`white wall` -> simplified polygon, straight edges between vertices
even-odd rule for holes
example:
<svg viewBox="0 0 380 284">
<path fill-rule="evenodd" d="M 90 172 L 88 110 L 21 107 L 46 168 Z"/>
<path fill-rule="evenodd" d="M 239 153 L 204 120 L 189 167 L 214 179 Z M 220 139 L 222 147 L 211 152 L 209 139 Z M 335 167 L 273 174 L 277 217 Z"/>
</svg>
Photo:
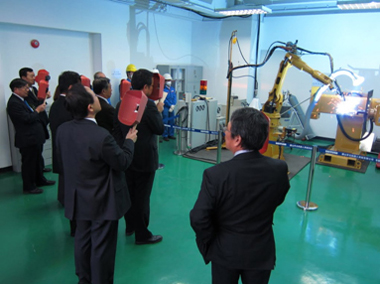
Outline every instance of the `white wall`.
<svg viewBox="0 0 380 284">
<path fill-rule="evenodd" d="M 242 53 L 245 59 L 250 63 L 251 45 L 251 26 L 252 18 L 241 19 L 235 18 L 225 20 L 198 22 L 193 23 L 192 47 L 192 51 L 194 55 L 193 60 L 193 64 L 203 66 L 203 77 L 208 80 L 208 87 L 207 96 L 215 98 L 222 104 L 226 104 L 227 98 L 227 88 L 228 82 L 227 78 L 228 66 L 229 40 L 233 31 L 237 30 L 236 35 L 238 39 Z M 233 73 L 234 77 L 231 92 L 232 96 L 237 96 L 241 99 L 247 98 L 248 81 L 253 79 L 248 79 L 248 69 L 238 70 Z M 237 44 L 232 45 L 232 62 L 234 66 L 244 65 L 245 63 L 240 54 Z"/>
<path fill-rule="evenodd" d="M 243 55 L 248 62 L 253 63 L 256 38 L 257 17 L 237 18 L 222 20 L 205 20 L 193 13 L 169 7 L 165 13 L 145 12 L 124 4 L 106 0 L 28 1 L 1 0 L 0 5 L 0 76 L 0 122 L 5 119 L 5 101 L 9 94 L 9 80 L 17 75 L 16 71 L 23 66 L 29 65 L 35 69 L 44 68 L 54 70 L 51 84 L 55 85 L 59 72 L 65 69 L 75 70 L 89 77 L 100 68 L 111 79 L 114 91 L 112 101 L 114 105 L 118 99 L 118 85 L 121 78 L 125 77 L 125 67 L 132 62 L 139 68 L 153 69 L 157 64 L 200 65 L 204 67 L 204 78 L 208 80 L 208 96 L 214 97 L 221 103 L 226 103 L 227 91 L 228 45 L 232 30 L 237 30 L 237 35 Z M 289 41 L 299 40 L 299 46 L 312 50 L 330 52 L 334 58 L 335 69 L 352 65 L 361 74 L 365 74 L 367 78 L 363 91 L 375 88 L 375 97 L 380 97 L 379 62 L 379 54 L 377 47 L 380 35 L 375 32 L 380 25 L 379 13 L 354 14 L 278 17 L 265 17 L 261 24 L 260 55 L 264 53 L 274 40 Z M 267 98 L 268 91 L 272 88 L 279 64 L 284 54 L 277 52 L 268 64 L 259 70 L 259 97 L 263 103 Z M 308 96 L 313 81 L 309 76 L 293 68 L 289 72 L 284 87 L 297 96 L 300 101 Z M 245 69 L 234 72 L 232 94 L 242 99 L 250 99 L 253 88 L 253 79 L 247 75 L 253 75 L 253 69 Z M 335 116 L 322 115 L 321 119 L 311 123 L 318 136 L 335 137 Z M 329 73 L 329 67 L 327 58 L 309 56 L 303 58 L 310 66 L 323 72 Z M 0 142 L 0 167 L 9 166 L 9 144 L 6 137 L 1 137 Z M 236 45 L 233 45 L 232 62 L 236 66 L 245 64 Z M 42 39 L 40 49 L 32 51 L 28 45 L 31 38 L 37 36 Z M 50 60 L 46 62 L 42 58 L 42 51 L 59 55 L 60 60 Z M 78 45 L 90 53 L 84 59 L 77 56 L 75 49 Z M 20 54 L 20 61 L 8 60 L 10 54 Z M 3 38 L 5 34 L 16 48 L 11 48 Z M 0 123 L 1 133 L 7 133 L 7 127 Z M 23 58 L 30 51 L 40 55 Z M 23 31 L 18 34 L 20 27 Z"/>
<path fill-rule="evenodd" d="M 91 47 L 89 34 L 85 33 L 26 26 L 22 25 L 8 24 L 4 24 L 0 23 L 0 51 L 1 57 L 0 68 L 3 74 L 1 78 L 3 84 L 0 88 L 0 93 L 1 101 L 0 108 L 2 108 L 0 124 L 3 133 L 8 133 L 7 126 L 6 104 L 11 92 L 9 88 L 9 82 L 15 78 L 19 77 L 19 69 L 23 67 L 30 67 L 34 69 L 36 73 L 40 69 L 46 69 L 51 73 L 50 89 L 53 95 L 57 82 L 58 76 L 62 71 L 67 69 L 74 70 L 82 74 L 92 74 Z M 9 151 L 0 151 L 0 168 L 9 166 L 11 164 Z M 4 149 L 10 149 L 9 140 L 7 135 L 1 135 L 0 145 L 4 145 Z M 30 42 L 33 39 L 38 39 L 40 43 L 40 47 L 36 49 L 31 47 Z M 64 53 L 62 50 L 62 43 L 67 42 L 69 38 L 70 44 L 64 45 Z M 52 104 L 52 98 L 47 100 L 48 104 Z"/>
<path fill-rule="evenodd" d="M 0 112 L 1 118 L 0 129 L 1 133 L 8 133 L 7 126 L 4 122 L 6 117 L 5 106 L 10 92 L 8 87 L 10 80 L 17 76 L 19 68 L 26 66 L 30 66 L 36 70 L 44 68 L 52 73 L 51 88 L 56 86 L 58 75 L 65 70 L 73 70 L 92 78 L 93 73 L 99 70 L 99 66 L 106 75 L 112 79 L 113 91 L 112 103 L 116 104 L 118 100 L 118 85 L 121 78 L 125 77 L 125 68 L 129 63 L 133 63 L 139 68 L 146 68 L 151 69 L 158 64 L 192 64 L 191 47 L 192 21 L 199 21 L 200 17 L 192 13 L 179 11 L 169 7 L 166 15 L 136 10 L 125 4 L 102 0 L 82 0 L 52 1 L 36 0 L 32 2 L 24 0 L 15 1 L 9 0 L 2 0 L 0 4 L 0 75 Z M 0 140 L 0 167 L 6 167 L 11 165 L 8 137 L 4 134 Z M 38 50 L 32 50 L 29 43 L 32 38 L 40 39 L 41 46 Z M 87 50 L 87 55 L 78 54 L 78 48 Z M 54 60 L 49 57 L 53 54 L 57 54 Z M 11 46 L 4 38 L 11 40 Z"/>
<path fill-rule="evenodd" d="M 351 14 L 279 17 L 266 17 L 262 25 L 261 40 L 260 48 L 262 53 L 266 52 L 271 43 L 277 40 L 286 42 L 298 40 L 298 46 L 313 51 L 330 53 L 334 60 L 334 69 L 354 67 L 353 71 L 367 78 L 362 87 L 364 93 L 374 88 L 374 97 L 380 98 L 380 82 L 379 78 L 380 54 L 378 50 L 378 44 L 380 40 L 380 35 L 377 31 L 380 26 L 380 20 L 379 13 L 356 13 Z M 293 67 L 289 71 L 284 84 L 284 90 L 288 90 L 301 101 L 310 95 L 309 91 L 313 83 L 312 77 Z M 265 102 L 272 87 L 281 60 L 286 53 L 279 50 L 266 66 L 260 69 L 260 83 L 259 96 L 262 102 Z M 316 135 L 331 138 L 335 138 L 337 124 L 335 115 L 321 114 L 321 119 L 310 122 Z M 321 56 L 305 56 L 301 58 L 313 68 L 330 75 L 329 61 L 327 57 Z M 380 128 L 375 126 L 375 134 L 380 135 Z M 308 102 L 302 106 L 306 112 Z"/>
</svg>

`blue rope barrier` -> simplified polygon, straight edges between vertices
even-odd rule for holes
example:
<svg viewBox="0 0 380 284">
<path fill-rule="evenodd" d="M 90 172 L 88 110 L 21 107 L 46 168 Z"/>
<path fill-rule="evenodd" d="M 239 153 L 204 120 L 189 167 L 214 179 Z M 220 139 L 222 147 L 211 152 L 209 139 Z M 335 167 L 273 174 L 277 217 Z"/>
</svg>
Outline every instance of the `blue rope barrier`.
<svg viewBox="0 0 380 284">
<path fill-rule="evenodd" d="M 218 135 L 220 133 L 217 131 L 212 131 L 200 129 L 190 128 L 186 127 L 182 127 L 174 125 L 172 126 L 168 124 L 164 124 L 165 127 L 173 127 L 174 129 L 178 129 L 186 131 L 195 132 L 206 134 Z"/>
<path fill-rule="evenodd" d="M 380 159 L 370 157 L 366 156 L 357 155 L 343 152 L 329 150 L 324 148 L 318 147 L 318 152 L 323 153 L 337 155 L 346 157 L 359 159 L 377 163 L 380 162 Z M 313 146 L 304 145 L 289 143 L 274 141 L 269 141 L 269 144 L 274 144 L 274 145 L 286 147 L 312 151 L 313 150 Z M 164 124 L 165 127 L 173 127 L 174 129 L 178 129 L 186 131 L 201 133 L 206 134 L 218 135 L 220 133 L 217 131 L 212 131 L 192 128 L 176 126 L 176 125 L 170 126 L 172 125 Z"/>
<path fill-rule="evenodd" d="M 163 122 L 166 123 L 170 120 L 174 120 L 174 119 L 179 117 L 179 115 L 175 115 L 177 116 L 170 117 L 163 119 Z"/>
<path fill-rule="evenodd" d="M 318 152 L 322 153 L 323 154 L 329 154 L 358 159 L 364 160 L 372 162 L 380 162 L 380 159 L 370 157 L 366 156 L 357 155 L 349 153 L 342 152 L 329 150 L 324 148 L 318 147 Z M 287 147 L 307 150 L 311 150 L 314 148 L 311 146 L 302 145 L 296 144 L 288 143 L 272 141 L 269 141 L 270 144 Z"/>
</svg>

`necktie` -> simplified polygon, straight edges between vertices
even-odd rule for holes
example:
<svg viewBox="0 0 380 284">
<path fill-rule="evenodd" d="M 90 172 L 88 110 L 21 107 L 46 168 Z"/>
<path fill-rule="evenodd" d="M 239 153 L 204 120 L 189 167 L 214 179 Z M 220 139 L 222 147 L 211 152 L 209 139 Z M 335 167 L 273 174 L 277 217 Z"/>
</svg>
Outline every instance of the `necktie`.
<svg viewBox="0 0 380 284">
<path fill-rule="evenodd" d="M 36 95 L 33 88 L 31 86 L 30 90 L 31 92 L 34 96 L 35 98 L 36 96 Z"/>
<path fill-rule="evenodd" d="M 31 111 L 34 112 L 33 108 L 29 105 L 27 101 L 24 99 L 24 102 Z"/>
</svg>

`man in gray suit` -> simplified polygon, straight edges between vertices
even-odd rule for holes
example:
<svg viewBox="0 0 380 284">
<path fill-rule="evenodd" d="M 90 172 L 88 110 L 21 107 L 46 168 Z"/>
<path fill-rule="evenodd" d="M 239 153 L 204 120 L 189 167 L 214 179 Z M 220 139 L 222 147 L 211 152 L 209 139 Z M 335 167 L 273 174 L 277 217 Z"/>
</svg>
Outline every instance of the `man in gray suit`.
<svg viewBox="0 0 380 284">
<path fill-rule="evenodd" d="M 130 206 L 130 200 L 126 183 L 124 172 L 132 161 L 137 132 L 135 128 L 131 128 L 124 138 L 123 145 L 119 147 L 111 134 L 106 130 L 96 124 L 95 116 L 101 109 L 97 96 L 90 89 L 75 83 L 66 95 L 66 104 L 74 119 L 61 125 L 58 129 L 56 138 L 58 159 L 63 167 L 64 175 L 64 190 L 65 216 L 71 220 L 76 220 L 77 226 L 75 237 L 75 259 L 76 273 L 79 279 L 79 283 L 89 283 L 96 284 L 113 283 L 118 224 L 118 220 L 126 213 Z"/>
<path fill-rule="evenodd" d="M 283 202 L 290 187 L 287 172 L 287 164 L 283 161 L 263 156 L 259 153 L 268 135 L 268 122 L 263 113 L 253 108 L 242 108 L 233 113 L 225 131 L 226 148 L 234 153 L 234 157 L 230 160 L 205 170 L 199 196 L 190 214 L 191 224 L 196 234 L 196 241 L 199 249 L 206 263 L 212 262 L 212 284 L 237 284 L 240 276 L 243 284 L 261 284 L 268 283 L 271 272 L 275 264 L 275 242 L 272 228 L 274 211 Z"/>
</svg>

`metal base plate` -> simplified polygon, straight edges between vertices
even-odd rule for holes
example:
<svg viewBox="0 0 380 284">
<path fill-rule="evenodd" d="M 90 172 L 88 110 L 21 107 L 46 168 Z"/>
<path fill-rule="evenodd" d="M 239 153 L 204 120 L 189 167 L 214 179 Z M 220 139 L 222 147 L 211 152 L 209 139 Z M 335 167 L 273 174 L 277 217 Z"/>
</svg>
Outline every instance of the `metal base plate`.
<svg viewBox="0 0 380 284">
<path fill-rule="evenodd" d="M 309 211 L 313 211 L 318 209 L 318 205 L 312 202 L 309 202 L 307 207 L 306 205 L 306 201 L 298 201 L 297 204 L 297 206 L 301 209 Z"/>
</svg>

